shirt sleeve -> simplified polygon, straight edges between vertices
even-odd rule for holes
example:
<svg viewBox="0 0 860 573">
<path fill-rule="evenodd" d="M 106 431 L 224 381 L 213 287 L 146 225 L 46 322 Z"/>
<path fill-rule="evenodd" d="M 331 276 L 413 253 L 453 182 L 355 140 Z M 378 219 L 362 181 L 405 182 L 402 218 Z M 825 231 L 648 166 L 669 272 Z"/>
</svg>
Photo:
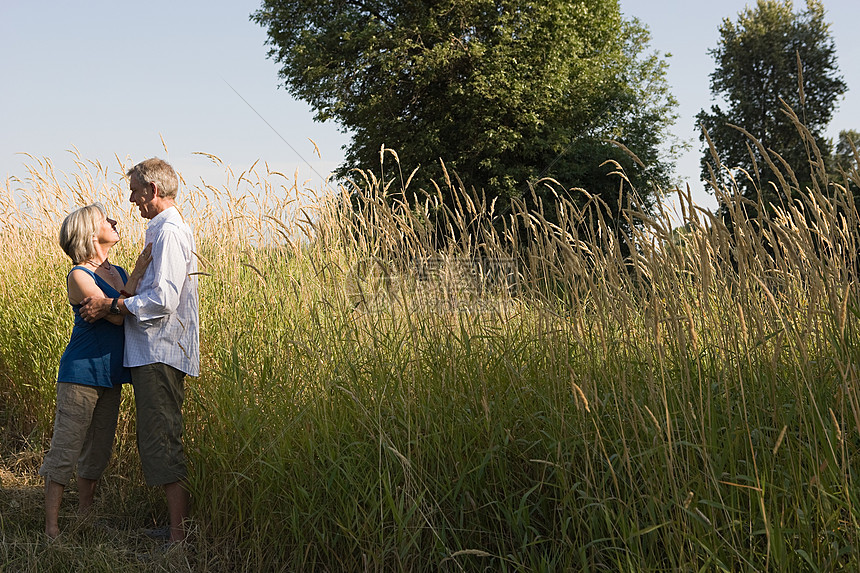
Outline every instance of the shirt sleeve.
<svg viewBox="0 0 860 573">
<path fill-rule="evenodd" d="M 175 313 L 179 303 L 181 290 L 187 278 L 187 260 L 191 256 L 190 248 L 185 245 L 178 230 L 165 227 L 153 242 L 152 253 L 152 262 L 142 278 L 142 285 L 138 288 L 139 294 L 124 300 L 127 311 L 133 314 L 142 322 L 153 321 Z"/>
</svg>

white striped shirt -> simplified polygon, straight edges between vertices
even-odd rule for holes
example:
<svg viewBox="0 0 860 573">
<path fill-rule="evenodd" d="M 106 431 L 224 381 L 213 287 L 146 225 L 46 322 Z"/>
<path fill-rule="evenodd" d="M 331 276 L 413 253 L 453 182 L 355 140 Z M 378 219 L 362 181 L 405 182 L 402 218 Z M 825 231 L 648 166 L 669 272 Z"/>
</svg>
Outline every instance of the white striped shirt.
<svg viewBox="0 0 860 573">
<path fill-rule="evenodd" d="M 145 244 L 152 243 L 152 261 L 140 281 L 135 295 L 124 300 L 125 306 L 130 313 L 124 320 L 125 338 L 124 366 L 131 367 L 159 363 L 167 364 L 191 376 L 199 376 L 199 323 L 196 249 L 193 234 L 176 207 L 170 207 L 149 221 L 145 236 Z"/>
</svg>

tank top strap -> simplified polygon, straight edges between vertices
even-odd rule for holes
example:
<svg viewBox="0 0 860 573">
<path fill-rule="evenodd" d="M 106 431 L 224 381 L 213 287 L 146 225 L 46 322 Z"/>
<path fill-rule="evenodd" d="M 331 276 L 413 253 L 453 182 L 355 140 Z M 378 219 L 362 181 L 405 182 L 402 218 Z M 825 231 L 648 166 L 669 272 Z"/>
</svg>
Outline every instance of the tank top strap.
<svg viewBox="0 0 860 573">
<path fill-rule="evenodd" d="M 94 279 L 94 281 L 97 277 L 94 272 L 84 266 L 76 265 L 72 267 L 67 274 L 67 279 L 71 272 L 72 272 L 77 269 L 82 270 L 91 275 Z"/>
<path fill-rule="evenodd" d="M 93 277 L 95 283 L 102 291 L 105 295 L 110 297 L 119 296 L 120 294 L 116 289 L 101 277 L 91 270 L 85 267 L 77 265 L 70 270 L 68 274 L 77 269 L 81 269 Z M 123 279 L 123 283 L 127 282 L 127 276 L 123 268 L 115 266 L 115 268 L 119 269 L 120 274 Z M 77 305 L 71 305 L 74 307 Z"/>
</svg>

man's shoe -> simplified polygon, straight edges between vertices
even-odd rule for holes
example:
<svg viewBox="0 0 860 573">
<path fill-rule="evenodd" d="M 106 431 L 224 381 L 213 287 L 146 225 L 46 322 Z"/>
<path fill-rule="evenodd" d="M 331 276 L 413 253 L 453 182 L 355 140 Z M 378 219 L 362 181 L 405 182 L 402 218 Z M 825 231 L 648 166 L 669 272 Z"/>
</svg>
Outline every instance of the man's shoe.
<svg viewBox="0 0 860 573">
<path fill-rule="evenodd" d="M 165 541 L 170 539 L 170 526 L 164 526 L 156 528 L 148 529 L 144 529 L 143 534 L 147 537 L 160 540 L 165 540 Z"/>
</svg>

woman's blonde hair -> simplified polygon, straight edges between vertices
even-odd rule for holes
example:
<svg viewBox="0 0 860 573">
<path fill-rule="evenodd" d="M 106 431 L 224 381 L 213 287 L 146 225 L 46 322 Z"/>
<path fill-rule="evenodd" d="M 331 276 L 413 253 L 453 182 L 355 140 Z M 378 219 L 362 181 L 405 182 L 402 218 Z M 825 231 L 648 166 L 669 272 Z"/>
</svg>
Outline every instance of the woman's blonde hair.
<svg viewBox="0 0 860 573">
<path fill-rule="evenodd" d="M 105 209 L 101 203 L 94 203 L 78 209 L 66 216 L 60 228 L 59 237 L 59 242 L 62 249 L 71 259 L 74 264 L 79 264 L 94 257 L 96 253 L 93 239 L 106 215 Z"/>
</svg>

